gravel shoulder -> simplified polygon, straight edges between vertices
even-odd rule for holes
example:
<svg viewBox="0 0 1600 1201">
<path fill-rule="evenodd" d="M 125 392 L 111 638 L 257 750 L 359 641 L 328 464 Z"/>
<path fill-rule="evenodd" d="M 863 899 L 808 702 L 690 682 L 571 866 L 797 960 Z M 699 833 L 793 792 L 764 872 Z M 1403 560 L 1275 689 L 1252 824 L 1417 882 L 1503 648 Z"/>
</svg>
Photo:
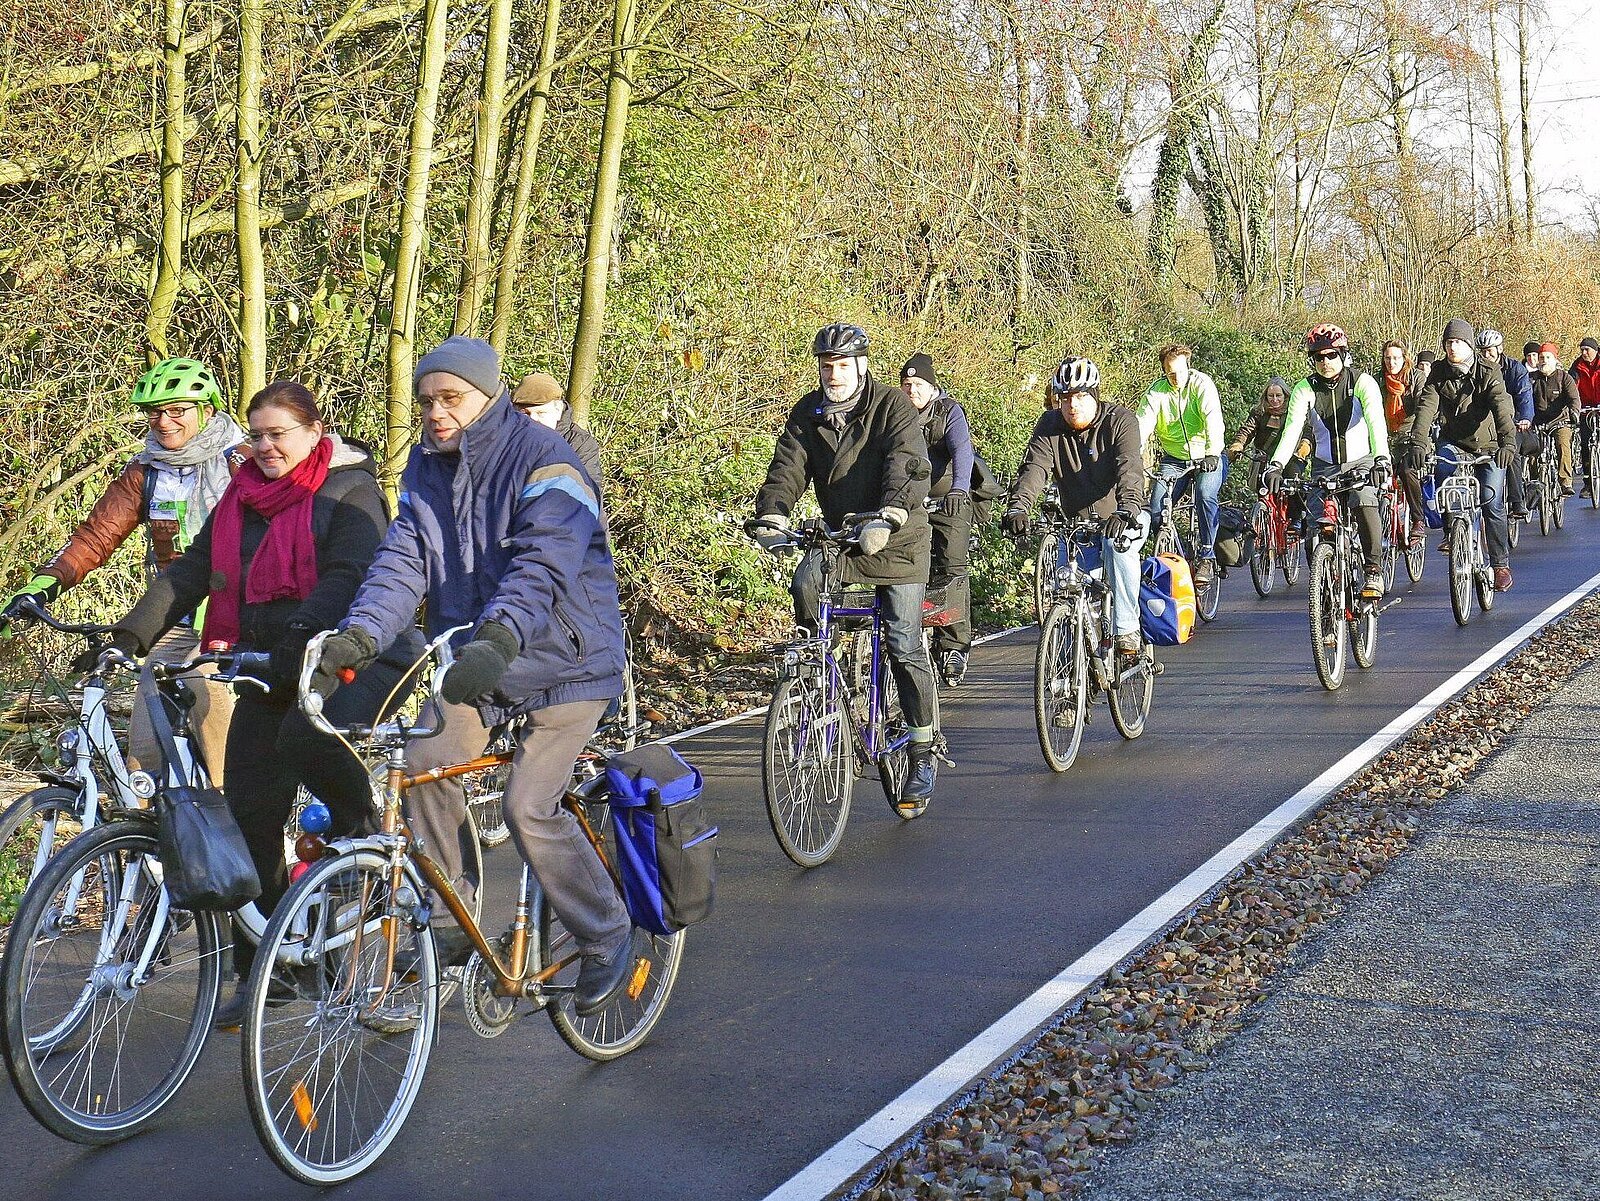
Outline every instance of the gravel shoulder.
<svg viewBox="0 0 1600 1201">
<path fill-rule="evenodd" d="M 1079 1195 L 1101 1201 L 1168 1198 L 1566 1198 L 1600 1195 L 1600 1124 L 1591 1084 L 1600 1068 L 1600 1016 L 1594 1003 L 1600 937 L 1600 666 L 1590 666 L 1558 688 L 1483 768 L 1430 812 L 1412 849 L 1356 897 L 1333 928 L 1306 944 L 1244 1029 L 1220 1046 L 1205 1069 L 1188 1073 L 1142 1125 L 1140 1133 L 1090 1172 Z"/>
</svg>

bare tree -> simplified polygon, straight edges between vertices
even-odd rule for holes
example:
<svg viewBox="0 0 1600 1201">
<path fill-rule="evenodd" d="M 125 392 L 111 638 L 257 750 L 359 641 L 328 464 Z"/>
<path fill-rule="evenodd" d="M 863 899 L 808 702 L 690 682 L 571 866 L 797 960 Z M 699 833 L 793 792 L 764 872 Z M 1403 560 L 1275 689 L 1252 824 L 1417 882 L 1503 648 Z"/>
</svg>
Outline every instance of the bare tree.
<svg viewBox="0 0 1600 1201">
<path fill-rule="evenodd" d="M 236 402 L 241 414 L 249 399 L 265 387 L 267 352 L 265 267 L 261 235 L 261 167 L 263 151 L 261 110 L 263 25 L 265 0 L 239 0 L 239 50 L 236 131 L 235 231 L 240 287 L 238 346 L 239 386 Z"/>
<path fill-rule="evenodd" d="M 453 333 L 476 335 L 484 302 L 494 275 L 490 239 L 507 80 L 507 67 L 512 11 L 511 0 L 491 0 L 484 44 L 484 61 L 475 125 L 475 138 L 463 235 L 463 255 L 453 328 Z"/>
</svg>

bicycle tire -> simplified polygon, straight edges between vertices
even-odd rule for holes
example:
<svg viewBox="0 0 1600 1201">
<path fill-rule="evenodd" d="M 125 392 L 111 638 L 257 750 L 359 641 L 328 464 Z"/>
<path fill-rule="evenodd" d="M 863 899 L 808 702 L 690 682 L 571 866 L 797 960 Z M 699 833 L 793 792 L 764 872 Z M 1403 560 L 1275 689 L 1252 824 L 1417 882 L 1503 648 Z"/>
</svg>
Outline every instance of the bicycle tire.
<svg viewBox="0 0 1600 1201">
<path fill-rule="evenodd" d="M 1512 516 L 1508 512 L 1507 519 L 1507 536 L 1509 548 L 1515 549 L 1519 541 L 1522 521 Z"/>
<path fill-rule="evenodd" d="M 1042 753 L 1046 763 L 1055 773 L 1064 772 L 1070 767 L 1080 748 L 1085 721 L 1088 685 L 1081 624 L 1083 616 L 1080 604 L 1076 600 L 1053 606 L 1042 627 L 1035 662 L 1035 706 L 1036 726 Z"/>
<path fill-rule="evenodd" d="M 1453 616 L 1459 626 L 1467 626 L 1471 617 L 1471 595 L 1474 570 L 1470 555 L 1471 539 L 1466 519 L 1458 517 L 1450 519 L 1446 539 L 1449 548 L 1450 568 L 1449 589 Z"/>
<path fill-rule="evenodd" d="M 1493 585 L 1493 570 L 1485 561 L 1474 565 L 1473 582 L 1475 595 L 1481 610 L 1486 614 L 1493 610 L 1496 597 Z M 1477 531 L 1478 545 L 1482 546 L 1483 533 L 1481 529 Z"/>
<path fill-rule="evenodd" d="M 362 847 L 315 862 L 280 901 L 259 947 L 249 981 L 241 1051 L 247 1105 L 257 1133 L 270 1158 L 288 1175 L 307 1184 L 328 1185 L 351 1179 L 372 1166 L 398 1135 L 420 1090 L 437 1031 L 440 971 L 431 928 L 386 916 L 390 903 L 388 858 L 379 852 Z M 420 876 L 407 862 L 403 881 L 416 898 L 426 895 Z M 398 927 L 394 957 L 390 959 L 383 925 L 393 919 Z M 368 1086 L 383 1093 L 378 1105 L 362 1099 L 356 1091 Z M 291 996 L 273 996 L 275 983 Z"/>
<path fill-rule="evenodd" d="M 1296 537 L 1286 539 L 1286 546 L 1281 565 L 1287 588 L 1292 588 L 1298 581 L 1301 572 L 1303 553 L 1303 541 Z"/>
<path fill-rule="evenodd" d="M 1568 498 L 1565 493 L 1565 489 L 1560 486 L 1558 477 L 1552 490 L 1553 498 L 1553 524 L 1557 530 L 1564 528 L 1565 516 L 1565 506 Z"/>
<path fill-rule="evenodd" d="M 1048 613 L 1054 591 L 1054 579 L 1059 555 L 1060 541 L 1059 532 L 1053 528 L 1045 531 L 1041 536 L 1035 557 L 1034 584 L 1034 602 L 1035 622 L 1041 625 Z"/>
<path fill-rule="evenodd" d="M 1155 673 L 1154 649 L 1150 643 L 1142 641 L 1137 666 L 1140 672 L 1131 678 L 1123 679 L 1121 669 L 1108 691 L 1108 702 L 1113 724 L 1123 738 L 1130 741 L 1139 737 L 1142 733 L 1152 705 Z"/>
<path fill-rule="evenodd" d="M 1274 587 L 1274 561 L 1272 519 L 1267 513 L 1264 506 L 1258 502 L 1252 514 L 1253 545 L 1250 560 L 1250 568 L 1252 583 L 1259 596 L 1263 598 L 1270 596 Z"/>
<path fill-rule="evenodd" d="M 1420 531 L 1408 520 L 1408 542 L 1404 557 L 1408 576 L 1412 583 L 1420 581 L 1424 572 L 1427 549 L 1427 542 L 1430 532 L 1424 519 Z"/>
<path fill-rule="evenodd" d="M 20 897 L 29 883 L 41 873 L 53 855 L 81 830 L 82 790 L 59 785 L 46 785 L 22 794 L 0 814 L 0 895 Z M 0 907 L 0 954 L 4 950 L 15 911 L 9 904 Z"/>
<path fill-rule="evenodd" d="M 838 688 L 825 685 L 824 677 L 819 673 L 808 679 L 793 675 L 779 681 L 768 709 L 763 734 L 762 778 L 767 814 L 776 839 L 786 855 L 799 866 L 813 868 L 827 861 L 840 844 L 848 816 L 855 778 L 853 737 L 849 713 Z"/>
<path fill-rule="evenodd" d="M 509 830 L 505 822 L 503 810 L 503 797 L 506 782 L 509 776 L 509 764 L 500 764 L 475 773 L 463 780 L 463 788 L 468 809 L 476 825 L 478 841 L 483 849 L 492 849 L 503 844 L 509 838 Z"/>
<path fill-rule="evenodd" d="M 634 969 L 624 990 L 596 1014 L 580 1017 L 573 1006 L 571 988 L 577 978 L 580 962 L 576 957 L 551 979 L 552 989 L 546 1009 L 560 1038 L 575 1051 L 593 1061 L 606 1062 L 631 1052 L 644 1042 L 661 1019 L 678 976 L 686 944 L 687 930 L 663 936 L 636 927 L 632 930 Z M 541 892 L 536 905 L 536 927 L 539 932 L 539 971 L 576 954 L 576 946 Z"/>
<path fill-rule="evenodd" d="M 1342 683 L 1348 640 L 1348 624 L 1345 619 L 1343 589 L 1336 570 L 1334 548 L 1326 544 L 1320 544 L 1313 549 L 1308 584 L 1308 609 L 1314 668 L 1321 684 L 1327 691 L 1336 691 Z"/>
<path fill-rule="evenodd" d="M 1351 598 L 1348 611 L 1350 615 L 1348 620 L 1350 652 L 1358 667 L 1364 670 L 1371 669 L 1376 659 L 1378 628 L 1378 614 L 1376 604 L 1359 602 L 1359 598 L 1364 582 L 1365 573 L 1358 559 L 1351 561 L 1350 577 L 1347 582 L 1347 597 Z"/>
<path fill-rule="evenodd" d="M 223 940 L 220 914 L 167 909 L 159 932 L 153 928 L 163 896 L 155 827 L 145 821 L 115 821 L 90 831 L 51 858 L 24 896 L 0 970 L 4 996 L 0 1046 L 20 1099 L 38 1121 L 61 1138 L 98 1146 L 128 1138 L 152 1122 L 183 1086 L 205 1047 L 220 988 Z M 64 893 L 77 889 L 76 920 L 68 925 Z M 138 980 L 139 962 L 149 953 L 148 976 Z M 56 996 L 68 1007 L 62 1014 Z"/>
<path fill-rule="evenodd" d="M 1553 529 L 1553 511 L 1559 492 L 1558 488 L 1553 487 L 1547 472 L 1541 472 L 1539 503 L 1539 522 L 1541 535 L 1548 537 Z"/>
<path fill-rule="evenodd" d="M 1593 508 L 1600 509 L 1600 445 L 1591 445 L 1586 457 L 1586 472 L 1589 488 L 1589 498 Z M 1600 433 L 1596 434 L 1595 442 L 1600 443 Z"/>
</svg>

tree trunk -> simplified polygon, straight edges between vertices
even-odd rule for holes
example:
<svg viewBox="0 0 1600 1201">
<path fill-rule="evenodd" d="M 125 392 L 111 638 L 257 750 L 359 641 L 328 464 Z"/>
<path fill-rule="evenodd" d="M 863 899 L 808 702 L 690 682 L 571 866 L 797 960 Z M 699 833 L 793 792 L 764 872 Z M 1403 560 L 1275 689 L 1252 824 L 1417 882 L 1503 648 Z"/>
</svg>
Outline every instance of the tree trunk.
<svg viewBox="0 0 1600 1201">
<path fill-rule="evenodd" d="M 149 359 L 153 362 L 168 357 L 167 335 L 175 306 L 182 269 L 184 207 L 184 151 L 186 92 L 186 54 L 184 39 L 187 17 L 187 0 L 166 0 L 165 20 L 163 139 L 161 153 L 161 235 L 146 327 Z"/>
<path fill-rule="evenodd" d="M 1529 13 L 1526 0 L 1518 0 L 1517 12 L 1521 141 L 1526 236 L 1531 240 L 1536 232 L 1536 192 L 1533 159 L 1533 138 L 1531 116 L 1531 83 L 1528 38 Z"/>
<path fill-rule="evenodd" d="M 1148 253 L 1153 272 L 1163 281 L 1169 278 L 1175 260 L 1177 207 L 1181 186 L 1190 172 L 1190 150 L 1195 134 L 1196 113 L 1208 84 L 1207 63 L 1220 37 L 1226 4 L 1223 0 L 1217 3 L 1190 45 L 1173 86 L 1173 100 L 1158 157 L 1152 192 Z"/>
<path fill-rule="evenodd" d="M 631 75 L 638 57 L 633 44 L 637 9 L 636 0 L 615 0 L 610 66 L 594 187 L 586 235 L 584 266 L 577 323 L 575 328 L 567 392 L 577 424 L 587 425 L 591 394 L 598 372 L 599 345 L 603 331 L 622 161 L 632 92 Z"/>
<path fill-rule="evenodd" d="M 544 123 L 549 101 L 560 20 L 561 0 L 547 0 L 536 79 L 522 126 L 517 177 L 498 268 L 490 340 L 497 352 L 504 356 L 511 322 L 515 313 L 517 289 L 531 213 L 531 199 Z"/>
<path fill-rule="evenodd" d="M 1514 239 L 1517 234 L 1516 205 L 1512 188 L 1510 136 L 1504 101 L 1498 46 L 1499 42 L 1497 14 L 1492 7 L 1488 12 L 1490 45 L 1490 60 L 1497 139 L 1499 182 L 1502 210 L 1508 236 Z"/>
<path fill-rule="evenodd" d="M 414 110 L 410 127 L 406 178 L 398 221 L 398 242 L 395 255 L 392 309 L 387 346 L 387 410 L 383 481 L 392 495 L 410 446 L 417 303 L 420 280 L 428 191 L 436 129 L 436 115 L 447 44 L 448 0 L 428 0 L 424 14 L 424 35 Z"/>
<path fill-rule="evenodd" d="M 1015 64 L 1017 106 L 1014 161 L 1016 198 L 1013 297 L 1011 321 L 1014 360 L 1031 340 L 1026 333 L 1025 326 L 1032 284 L 1032 215 L 1030 199 L 1031 162 L 1034 120 L 1031 69 L 1019 35 L 1016 44 Z"/>
<path fill-rule="evenodd" d="M 492 0 L 489 13 L 479 105 L 476 116 L 474 148 L 463 237 L 463 259 L 452 333 L 477 336 L 480 318 L 494 272 L 490 243 L 507 78 L 507 62 L 512 12 L 511 0 Z"/>
<path fill-rule="evenodd" d="M 239 382 L 236 404 L 241 416 L 249 400 L 266 385 L 266 292 L 260 204 L 262 146 L 261 113 L 263 23 L 265 0 L 239 0 L 239 55 L 236 130 L 235 229 L 240 283 L 239 334 Z"/>
</svg>

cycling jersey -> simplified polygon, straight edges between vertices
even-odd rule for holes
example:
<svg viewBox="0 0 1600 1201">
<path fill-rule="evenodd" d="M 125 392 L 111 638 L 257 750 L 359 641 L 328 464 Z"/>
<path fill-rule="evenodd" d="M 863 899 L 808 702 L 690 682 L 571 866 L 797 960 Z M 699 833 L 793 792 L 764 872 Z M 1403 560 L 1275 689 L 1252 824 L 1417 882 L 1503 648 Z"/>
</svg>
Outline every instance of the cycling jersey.
<svg viewBox="0 0 1600 1201">
<path fill-rule="evenodd" d="M 1349 368 L 1329 382 L 1317 377 L 1302 379 L 1291 392 L 1283 431 L 1271 460 L 1280 467 L 1285 465 L 1299 442 L 1302 429 L 1311 441 L 1315 459 L 1336 465 L 1374 457 L 1386 457 L 1390 454 L 1382 397 L 1377 382 L 1367 373 L 1357 375 Z"/>
<path fill-rule="evenodd" d="M 1163 453 L 1174 459 L 1188 461 L 1221 454 L 1224 446 L 1224 419 L 1216 386 L 1210 376 L 1192 369 L 1182 390 L 1177 389 L 1164 377 L 1152 384 L 1137 410 L 1141 442 L 1147 441 L 1152 431 L 1156 433 Z"/>
</svg>

